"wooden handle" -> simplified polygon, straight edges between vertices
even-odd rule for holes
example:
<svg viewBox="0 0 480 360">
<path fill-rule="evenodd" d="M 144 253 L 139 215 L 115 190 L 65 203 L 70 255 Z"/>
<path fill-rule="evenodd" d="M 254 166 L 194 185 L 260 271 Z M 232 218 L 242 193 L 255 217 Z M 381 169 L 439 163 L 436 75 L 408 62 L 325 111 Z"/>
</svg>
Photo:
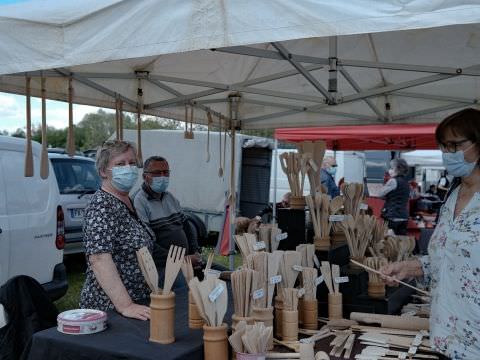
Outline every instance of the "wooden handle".
<svg viewBox="0 0 480 360">
<path fill-rule="evenodd" d="M 26 79 L 26 143 L 25 156 L 25 160 L 24 177 L 34 177 L 33 158 L 32 148 L 31 125 L 31 99 L 30 94 L 31 90 L 30 85 L 31 78 L 27 76 Z"/>
<path fill-rule="evenodd" d="M 369 324 L 378 324 L 383 327 L 390 328 L 394 328 L 404 330 L 429 330 L 429 319 L 422 318 L 410 316 L 379 315 L 378 314 L 362 313 L 352 312 L 349 319 Z"/>
<path fill-rule="evenodd" d="M 41 163 L 40 170 L 40 175 L 42 179 L 48 178 L 49 172 L 49 163 L 47 145 L 47 136 L 46 113 L 46 79 L 42 75 L 41 80 L 41 93 L 42 115 L 42 122 L 41 126 L 42 138 Z"/>
<path fill-rule="evenodd" d="M 67 152 L 70 157 L 73 157 L 75 154 L 75 140 L 74 136 L 73 117 L 73 93 L 72 78 L 70 78 L 69 81 L 68 95 L 69 105 L 69 120 L 68 124 L 67 145 Z"/>
</svg>

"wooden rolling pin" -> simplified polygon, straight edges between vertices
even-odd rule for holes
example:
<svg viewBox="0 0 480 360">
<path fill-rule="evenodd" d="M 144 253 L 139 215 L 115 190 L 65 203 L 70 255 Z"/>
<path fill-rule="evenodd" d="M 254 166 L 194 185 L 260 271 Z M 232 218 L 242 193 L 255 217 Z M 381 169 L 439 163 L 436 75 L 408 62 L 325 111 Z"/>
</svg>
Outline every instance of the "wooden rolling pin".
<svg viewBox="0 0 480 360">
<path fill-rule="evenodd" d="M 383 315 L 366 313 L 352 312 L 349 319 L 368 324 L 378 324 L 382 327 L 399 329 L 406 330 L 429 330 L 429 319 L 412 316 L 405 316 Z"/>
</svg>

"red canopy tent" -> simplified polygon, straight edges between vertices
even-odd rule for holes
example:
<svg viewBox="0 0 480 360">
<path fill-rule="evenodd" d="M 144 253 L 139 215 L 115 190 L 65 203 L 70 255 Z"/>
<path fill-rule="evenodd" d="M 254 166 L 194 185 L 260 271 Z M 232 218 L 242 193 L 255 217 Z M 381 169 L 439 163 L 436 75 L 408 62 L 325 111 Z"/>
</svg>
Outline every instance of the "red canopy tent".
<svg viewBox="0 0 480 360">
<path fill-rule="evenodd" d="M 283 128 L 275 130 L 275 138 L 279 140 L 294 142 L 309 140 L 323 140 L 327 142 L 327 148 L 334 150 L 419 150 L 437 149 L 437 145 L 434 136 L 436 124 L 390 124 L 384 125 L 345 126 L 300 128 Z"/>
</svg>

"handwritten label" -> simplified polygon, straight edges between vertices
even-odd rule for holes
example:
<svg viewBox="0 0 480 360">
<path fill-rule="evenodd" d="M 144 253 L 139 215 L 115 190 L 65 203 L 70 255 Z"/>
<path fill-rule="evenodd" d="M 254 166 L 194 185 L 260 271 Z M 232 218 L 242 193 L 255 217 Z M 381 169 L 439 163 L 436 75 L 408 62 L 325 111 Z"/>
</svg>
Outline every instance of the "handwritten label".
<svg viewBox="0 0 480 360">
<path fill-rule="evenodd" d="M 338 215 L 330 215 L 329 217 L 329 221 L 332 222 L 340 222 L 344 221 L 345 217 L 345 215 L 340 215 L 336 214 Z"/>
<path fill-rule="evenodd" d="M 264 241 L 261 241 L 254 243 L 253 247 L 255 251 L 261 250 L 266 248 L 266 245 Z"/>
<path fill-rule="evenodd" d="M 284 232 L 286 233 L 283 233 L 276 235 L 276 241 L 280 241 L 284 240 L 288 238 L 288 233 Z"/>
<path fill-rule="evenodd" d="M 281 282 L 282 280 L 282 276 L 280 275 L 275 275 L 277 276 L 272 276 L 270 279 L 270 284 L 276 284 Z"/>
<path fill-rule="evenodd" d="M 253 292 L 253 296 L 252 296 L 254 300 L 256 300 L 264 297 L 264 290 L 262 289 L 258 289 Z"/>
<path fill-rule="evenodd" d="M 411 346 L 417 346 L 417 347 L 421 345 L 423 337 L 423 335 L 421 332 L 417 334 L 412 342 Z"/>
<path fill-rule="evenodd" d="M 345 276 L 341 277 L 337 277 L 334 279 L 335 283 L 339 284 L 344 283 L 345 283 L 349 282 L 349 278 L 348 276 Z"/>
<path fill-rule="evenodd" d="M 303 267 L 299 265 L 293 265 L 292 268 L 293 270 L 299 272 L 303 271 Z"/>
<path fill-rule="evenodd" d="M 300 288 L 297 293 L 297 297 L 300 298 L 304 296 L 305 294 L 305 290 L 304 288 Z"/>
<path fill-rule="evenodd" d="M 320 263 L 317 256 L 314 254 L 313 256 L 313 260 L 315 265 L 319 270 L 320 267 Z"/>
<path fill-rule="evenodd" d="M 368 210 L 368 204 L 364 203 L 360 203 L 359 208 L 361 210 Z"/>
<path fill-rule="evenodd" d="M 221 295 L 224 290 L 224 286 L 223 288 L 222 284 L 218 284 L 214 289 L 209 295 L 209 298 L 211 302 L 215 302 L 217 298 Z"/>
<path fill-rule="evenodd" d="M 415 355 L 417 351 L 418 348 L 415 346 L 410 346 L 410 348 L 408 350 L 408 355 Z"/>
<path fill-rule="evenodd" d="M 324 280 L 324 279 L 323 275 L 320 276 L 315 279 L 315 285 L 317 286 L 321 284 Z"/>
</svg>

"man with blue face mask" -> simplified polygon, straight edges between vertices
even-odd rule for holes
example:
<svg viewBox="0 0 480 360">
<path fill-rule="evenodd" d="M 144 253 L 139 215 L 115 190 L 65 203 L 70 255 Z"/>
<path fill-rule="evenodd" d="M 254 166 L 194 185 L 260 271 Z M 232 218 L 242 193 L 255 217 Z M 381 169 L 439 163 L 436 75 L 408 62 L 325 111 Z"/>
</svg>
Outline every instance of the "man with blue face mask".
<svg viewBox="0 0 480 360">
<path fill-rule="evenodd" d="M 321 184 L 326 188 L 328 194 L 332 199 L 340 194 L 339 189 L 335 182 L 335 177 L 337 166 L 335 158 L 331 156 L 325 156 L 324 161 L 323 159 L 322 167 L 320 175 Z"/>
<path fill-rule="evenodd" d="M 187 254 L 198 254 L 198 244 L 194 238 L 187 236 L 185 227 L 186 217 L 182 210 L 179 202 L 171 193 L 167 191 L 170 178 L 170 170 L 168 162 L 165 158 L 158 156 L 152 156 L 144 162 L 143 177 L 144 181 L 141 188 L 134 196 L 134 205 L 140 219 L 147 223 L 154 232 L 156 237 L 153 253 L 153 258 L 159 271 L 159 286 L 163 287 L 163 275 L 169 248 L 173 245 L 184 247 Z M 180 281 L 173 285 L 176 288 L 186 285 Z M 192 262 L 199 259 L 194 258 Z M 181 279 L 181 275 L 176 279 Z"/>
</svg>

